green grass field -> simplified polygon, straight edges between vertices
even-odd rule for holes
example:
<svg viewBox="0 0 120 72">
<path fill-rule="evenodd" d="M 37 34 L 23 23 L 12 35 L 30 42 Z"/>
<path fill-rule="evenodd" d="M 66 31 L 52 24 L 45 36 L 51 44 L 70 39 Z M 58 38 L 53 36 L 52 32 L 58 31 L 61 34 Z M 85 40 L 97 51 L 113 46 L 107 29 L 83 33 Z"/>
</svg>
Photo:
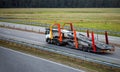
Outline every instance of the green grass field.
<svg viewBox="0 0 120 72">
<path fill-rule="evenodd" d="M 71 22 L 76 26 L 83 28 L 91 28 L 101 30 L 110 30 L 118 32 L 120 32 L 120 8 L 6 8 L 4 9 L 0 9 L 0 18 L 7 18 L 4 20 L 0 20 L 1 21 L 7 21 L 9 22 L 11 20 L 20 20 L 24 22 L 37 22 L 38 24 L 41 23 L 45 23 L 52 24 L 56 22 L 63 24 L 65 22 Z"/>
</svg>

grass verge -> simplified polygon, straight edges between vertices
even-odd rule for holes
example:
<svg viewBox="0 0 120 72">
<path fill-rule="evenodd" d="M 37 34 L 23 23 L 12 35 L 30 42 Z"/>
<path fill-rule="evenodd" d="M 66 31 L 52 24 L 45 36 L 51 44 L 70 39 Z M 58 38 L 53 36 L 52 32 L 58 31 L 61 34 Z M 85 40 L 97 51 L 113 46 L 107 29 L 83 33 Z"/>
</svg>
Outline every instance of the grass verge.
<svg viewBox="0 0 120 72">
<path fill-rule="evenodd" d="M 106 66 L 99 64 L 97 64 L 95 63 L 82 60 L 70 57 L 55 53 L 51 52 L 38 49 L 23 45 L 14 43 L 12 42 L 1 40 L 0 41 L 0 46 L 1 46 L 15 50 L 30 54 L 40 57 L 53 61 L 61 63 L 75 68 L 82 69 L 88 72 L 119 72 L 120 70 L 119 68 L 114 68 Z"/>
<path fill-rule="evenodd" d="M 116 32 L 120 32 L 120 8 L 1 8 L 0 11 L 0 21 L 12 22 L 20 24 L 22 24 L 35 23 L 32 25 L 40 25 L 40 23 L 47 24 L 52 24 L 56 22 L 60 23 L 61 24 L 65 23 L 66 22 L 71 22 L 75 25 L 74 26 L 81 28 L 89 28 L 101 30 L 108 30 L 106 31 L 110 30 Z"/>
</svg>

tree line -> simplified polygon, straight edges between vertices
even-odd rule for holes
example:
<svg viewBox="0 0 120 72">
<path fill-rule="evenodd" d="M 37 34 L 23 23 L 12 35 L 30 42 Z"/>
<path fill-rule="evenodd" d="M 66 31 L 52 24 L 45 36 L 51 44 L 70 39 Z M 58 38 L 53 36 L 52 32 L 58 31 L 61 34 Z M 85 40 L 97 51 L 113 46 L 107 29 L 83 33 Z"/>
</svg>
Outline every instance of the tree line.
<svg viewBox="0 0 120 72">
<path fill-rule="evenodd" d="M 105 7 L 110 8 L 119 8 L 120 6 L 120 0 L 0 0 L 0 8 L 107 8 Z"/>
</svg>

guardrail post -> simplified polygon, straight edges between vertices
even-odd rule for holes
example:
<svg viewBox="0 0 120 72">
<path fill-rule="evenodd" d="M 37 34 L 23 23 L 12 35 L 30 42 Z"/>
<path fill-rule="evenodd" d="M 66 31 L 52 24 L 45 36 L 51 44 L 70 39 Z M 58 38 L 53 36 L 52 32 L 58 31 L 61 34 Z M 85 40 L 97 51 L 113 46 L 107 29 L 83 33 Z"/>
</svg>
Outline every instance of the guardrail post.
<svg viewBox="0 0 120 72">
<path fill-rule="evenodd" d="M 108 38 L 108 34 L 106 30 L 105 32 L 105 36 L 106 44 L 109 44 Z"/>
<path fill-rule="evenodd" d="M 15 29 L 15 25 L 13 25 L 14 30 Z"/>
<path fill-rule="evenodd" d="M 33 32 L 33 28 L 32 26 L 32 30 Z"/>
<path fill-rule="evenodd" d="M 4 24 L 1 25 L 4 27 Z"/>
<path fill-rule="evenodd" d="M 26 31 L 26 27 L 25 25 L 25 29 Z"/>
<path fill-rule="evenodd" d="M 5 24 L 4 27 L 7 27 Z"/>
</svg>

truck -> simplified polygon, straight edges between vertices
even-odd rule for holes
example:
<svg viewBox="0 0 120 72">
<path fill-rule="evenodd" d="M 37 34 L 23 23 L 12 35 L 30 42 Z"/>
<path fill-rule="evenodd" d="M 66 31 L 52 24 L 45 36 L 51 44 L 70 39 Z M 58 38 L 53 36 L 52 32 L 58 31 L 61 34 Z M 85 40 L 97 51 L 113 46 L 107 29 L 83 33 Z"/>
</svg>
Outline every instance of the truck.
<svg viewBox="0 0 120 72">
<path fill-rule="evenodd" d="M 104 43 L 95 39 L 94 38 L 94 32 L 91 33 L 91 37 L 93 38 L 90 38 L 88 34 L 88 36 L 86 36 L 80 33 L 76 32 L 77 31 L 73 28 L 73 24 L 71 23 L 64 23 L 61 28 L 59 23 L 54 23 L 56 24 L 52 24 L 48 29 L 47 27 L 45 33 L 46 37 L 46 41 L 48 44 L 52 44 L 60 46 L 65 46 L 69 48 L 73 48 L 79 50 L 90 52 L 99 53 L 113 52 L 115 51 L 115 47 L 111 45 L 110 46 L 107 41 L 107 43 Z M 65 26 L 66 25 L 70 25 L 69 29 L 70 28 L 69 30 L 68 30 L 64 28 Z M 52 28 L 55 27 L 57 28 Z"/>
</svg>

